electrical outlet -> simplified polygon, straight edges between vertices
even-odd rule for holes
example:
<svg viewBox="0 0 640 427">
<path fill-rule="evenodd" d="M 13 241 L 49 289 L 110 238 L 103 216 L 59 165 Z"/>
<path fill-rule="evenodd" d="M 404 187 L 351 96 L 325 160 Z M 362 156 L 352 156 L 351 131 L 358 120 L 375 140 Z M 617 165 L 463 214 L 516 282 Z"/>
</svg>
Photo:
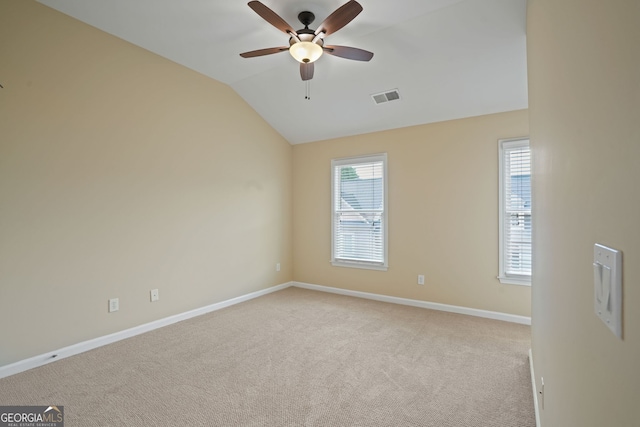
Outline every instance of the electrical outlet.
<svg viewBox="0 0 640 427">
<path fill-rule="evenodd" d="M 279 272 L 280 270 L 280 263 L 277 263 L 276 266 L 276 272 Z"/>
<path fill-rule="evenodd" d="M 110 313 L 115 312 L 119 310 L 119 299 L 117 298 L 111 298 L 113 299 L 109 299 L 108 312 Z"/>
<path fill-rule="evenodd" d="M 150 291 L 150 298 L 151 302 L 155 302 L 159 300 L 159 291 L 158 289 L 154 289 Z"/>
<path fill-rule="evenodd" d="M 418 275 L 418 279 L 417 281 L 418 285 L 424 285 L 424 275 Z"/>
</svg>

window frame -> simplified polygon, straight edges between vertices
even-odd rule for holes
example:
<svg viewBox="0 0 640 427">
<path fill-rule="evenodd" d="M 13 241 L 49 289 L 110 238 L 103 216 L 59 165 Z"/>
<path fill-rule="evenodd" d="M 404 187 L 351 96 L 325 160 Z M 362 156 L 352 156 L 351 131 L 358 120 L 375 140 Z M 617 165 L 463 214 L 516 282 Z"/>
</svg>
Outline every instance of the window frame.
<svg viewBox="0 0 640 427">
<path fill-rule="evenodd" d="M 505 234 L 506 206 L 505 183 L 504 157 L 507 150 L 515 149 L 523 147 L 529 148 L 529 159 L 531 165 L 531 158 L 530 137 L 517 137 L 519 138 L 501 139 L 498 142 L 499 185 L 499 273 L 497 277 L 501 283 L 526 286 L 531 286 L 531 278 L 532 274 L 519 274 L 507 273 L 506 269 L 505 254 L 506 238 Z M 533 222 L 532 206 L 530 205 L 529 214 Z M 531 188 L 531 178 L 529 184 Z M 533 267 L 533 258 L 531 262 Z M 532 233 L 531 239 L 534 237 Z M 533 257 L 533 249 L 531 252 Z M 533 200 L 530 204 L 533 205 Z"/>
<path fill-rule="evenodd" d="M 331 164 L 331 257 L 330 261 L 333 266 L 374 270 L 387 271 L 388 267 L 388 188 L 387 154 L 385 153 L 332 159 Z M 335 196 L 336 172 L 343 166 L 352 166 L 364 163 L 371 163 L 374 162 L 382 162 L 382 180 L 383 191 L 382 225 L 383 231 L 382 235 L 383 241 L 383 261 L 379 262 L 348 260 L 341 259 L 336 257 L 336 223 L 335 219 L 336 213 L 336 194 Z"/>
</svg>

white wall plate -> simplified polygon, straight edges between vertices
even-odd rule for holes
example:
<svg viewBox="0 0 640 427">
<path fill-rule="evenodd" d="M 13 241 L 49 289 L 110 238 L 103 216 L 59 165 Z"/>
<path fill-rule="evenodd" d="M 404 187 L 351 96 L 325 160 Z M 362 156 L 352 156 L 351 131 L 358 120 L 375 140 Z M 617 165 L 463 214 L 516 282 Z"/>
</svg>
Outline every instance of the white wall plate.
<svg viewBox="0 0 640 427">
<path fill-rule="evenodd" d="M 603 321 L 616 336 L 622 339 L 622 252 L 599 244 L 594 244 L 594 260 L 593 264 L 594 272 L 594 307 L 596 315 Z"/>
</svg>

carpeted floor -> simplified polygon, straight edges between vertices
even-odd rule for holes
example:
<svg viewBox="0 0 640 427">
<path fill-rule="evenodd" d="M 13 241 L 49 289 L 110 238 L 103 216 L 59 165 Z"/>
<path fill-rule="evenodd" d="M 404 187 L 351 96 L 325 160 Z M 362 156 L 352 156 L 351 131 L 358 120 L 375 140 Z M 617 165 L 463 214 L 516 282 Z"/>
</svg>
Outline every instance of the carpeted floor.
<svg viewBox="0 0 640 427">
<path fill-rule="evenodd" d="M 342 426 L 535 427 L 528 357 L 531 329 L 527 326 L 294 288 L 290 288 L 71 357 L 0 380 L 0 405 L 64 405 L 66 427 L 119 426 Z"/>
</svg>

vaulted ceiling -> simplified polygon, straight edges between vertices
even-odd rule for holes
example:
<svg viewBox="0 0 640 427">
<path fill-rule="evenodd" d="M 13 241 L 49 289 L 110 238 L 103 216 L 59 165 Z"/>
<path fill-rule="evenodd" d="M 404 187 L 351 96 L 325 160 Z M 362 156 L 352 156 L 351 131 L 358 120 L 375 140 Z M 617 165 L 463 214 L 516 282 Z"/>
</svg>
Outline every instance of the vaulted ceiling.
<svg viewBox="0 0 640 427">
<path fill-rule="evenodd" d="M 526 0 L 358 0 L 365 10 L 343 28 L 325 39 L 327 44 L 351 46 L 375 52 L 371 62 L 352 61 L 324 54 L 315 64 L 315 74 L 310 83 L 310 100 L 305 99 L 306 87 L 300 76 L 298 64 L 287 52 L 248 59 L 239 57 L 240 52 L 288 45 L 288 36 L 265 21 L 250 8 L 245 0 L 38 0 L 44 4 L 125 40 L 229 85 L 288 141 L 295 144 L 466 117 L 527 108 L 526 41 Z M 282 17 L 295 29 L 303 28 L 297 18 L 298 12 L 311 11 L 316 15 L 312 30 L 347 0 L 261 0 L 264 4 Z M 370 95 L 398 88 L 401 99 L 377 105 Z"/>
</svg>

